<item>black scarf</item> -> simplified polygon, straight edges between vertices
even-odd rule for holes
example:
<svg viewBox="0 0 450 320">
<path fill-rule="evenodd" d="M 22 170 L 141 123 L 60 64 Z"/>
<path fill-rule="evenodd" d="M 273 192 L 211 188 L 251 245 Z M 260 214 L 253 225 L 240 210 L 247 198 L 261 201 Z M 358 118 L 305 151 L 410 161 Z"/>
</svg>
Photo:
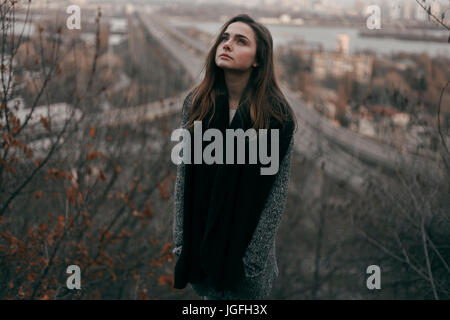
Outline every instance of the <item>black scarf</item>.
<svg viewBox="0 0 450 320">
<path fill-rule="evenodd" d="M 202 121 L 202 133 L 209 128 L 216 128 L 222 132 L 223 142 L 223 164 L 207 164 L 202 160 L 202 164 L 193 164 L 194 137 L 191 131 L 191 164 L 185 164 L 183 239 L 182 251 L 175 266 L 174 279 L 174 288 L 184 289 L 188 282 L 198 283 L 206 281 L 218 291 L 229 290 L 235 290 L 238 284 L 243 280 L 244 274 L 242 259 L 255 229 L 276 175 L 260 175 L 260 168 L 270 166 L 270 164 L 262 165 L 258 155 L 256 164 L 249 164 L 248 155 L 249 150 L 247 137 L 245 147 L 246 157 L 245 164 L 237 164 L 237 141 L 235 140 L 234 164 L 226 164 L 226 141 L 225 128 L 235 129 L 241 128 L 245 131 L 252 127 L 248 104 L 240 104 L 230 125 L 229 122 L 229 107 L 227 94 L 223 94 L 216 97 L 216 110 L 210 124 L 208 124 L 212 110 Z M 279 122 L 272 118 L 270 128 L 279 128 L 279 165 L 283 159 L 292 135 L 292 122 L 282 130 Z M 267 154 L 271 155 L 270 145 L 271 137 L 269 129 L 267 135 L 268 150 Z M 203 149 L 213 141 L 205 141 L 201 143 Z M 259 133 L 257 139 L 259 149 Z"/>
</svg>

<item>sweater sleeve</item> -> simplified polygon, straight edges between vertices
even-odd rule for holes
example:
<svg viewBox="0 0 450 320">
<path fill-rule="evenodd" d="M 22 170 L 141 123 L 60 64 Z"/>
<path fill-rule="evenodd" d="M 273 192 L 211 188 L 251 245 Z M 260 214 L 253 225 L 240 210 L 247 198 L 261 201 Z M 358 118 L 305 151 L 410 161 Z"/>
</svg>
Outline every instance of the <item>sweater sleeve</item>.
<svg viewBox="0 0 450 320">
<path fill-rule="evenodd" d="M 293 145 L 294 141 L 294 136 L 292 136 L 289 143 L 286 153 L 279 167 L 279 171 L 269 194 L 257 225 L 252 237 L 249 243 L 243 258 L 243 262 L 246 266 L 245 273 L 247 277 L 252 277 L 256 276 L 262 272 L 275 239 L 285 206 L 288 191 L 290 176 L 290 169 Z"/>
<path fill-rule="evenodd" d="M 182 161 L 181 163 L 177 165 L 177 170 L 175 183 L 174 196 L 174 210 L 173 233 L 173 238 L 174 248 L 172 251 L 176 256 L 180 256 L 183 243 L 183 216 L 184 212 L 183 208 L 184 202 L 184 197 L 185 165 Z M 193 94 L 191 92 L 186 98 L 183 103 L 182 116 L 181 127 L 185 127 L 188 119 L 188 108 L 191 102 Z"/>
</svg>

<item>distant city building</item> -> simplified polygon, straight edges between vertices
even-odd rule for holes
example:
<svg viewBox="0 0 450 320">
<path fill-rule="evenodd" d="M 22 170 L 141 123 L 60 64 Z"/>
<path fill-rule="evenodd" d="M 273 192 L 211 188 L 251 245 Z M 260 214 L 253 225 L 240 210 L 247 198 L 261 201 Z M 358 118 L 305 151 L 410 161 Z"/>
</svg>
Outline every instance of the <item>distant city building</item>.
<svg viewBox="0 0 450 320">
<path fill-rule="evenodd" d="M 415 16 L 417 20 L 421 21 L 425 21 L 427 18 L 427 13 L 421 6 L 417 5 L 416 6 L 416 12 Z"/>
<path fill-rule="evenodd" d="M 355 73 L 355 80 L 362 83 L 367 83 L 372 75 L 373 57 L 365 55 L 358 55 L 352 56 L 334 52 L 327 52 L 321 53 L 317 52 L 312 54 L 312 68 L 313 76 L 317 79 L 322 80 L 331 75 L 335 77 L 340 77 L 347 73 Z"/>
<path fill-rule="evenodd" d="M 267 6 L 271 6 L 275 4 L 277 1 L 278 0 L 263 0 L 263 5 Z"/>
<path fill-rule="evenodd" d="M 441 7 L 439 2 L 433 2 L 430 9 L 431 13 L 440 19 L 441 17 Z"/>
<path fill-rule="evenodd" d="M 363 0 L 356 0 L 354 6 L 356 12 L 358 16 L 365 16 L 365 13 L 367 5 Z"/>
<path fill-rule="evenodd" d="M 373 57 L 366 55 L 349 55 L 349 38 L 347 34 L 337 34 L 337 45 L 336 52 L 314 52 L 312 55 L 312 71 L 313 75 L 316 79 L 323 80 L 329 75 L 336 77 L 342 76 L 346 73 L 354 73 L 357 82 L 365 83 L 369 81 L 372 73 Z"/>
<path fill-rule="evenodd" d="M 403 1 L 402 6 L 402 15 L 403 19 L 407 20 L 411 20 L 413 17 L 413 10 L 415 3 L 414 3 L 411 1 Z"/>
<path fill-rule="evenodd" d="M 47 0 L 33 0 L 32 3 L 33 4 L 33 8 L 41 8 L 46 6 L 47 4 Z"/>
<path fill-rule="evenodd" d="M 408 124 L 410 120 L 410 115 L 407 113 L 401 112 L 400 112 L 393 114 L 391 117 L 393 124 L 397 126 L 406 127 Z"/>
<path fill-rule="evenodd" d="M 265 24 L 278 24 L 280 22 L 278 18 L 266 17 L 262 17 L 258 19 L 259 22 Z"/>
<path fill-rule="evenodd" d="M 336 51 L 343 54 L 347 55 L 349 51 L 349 36 L 346 34 L 338 34 L 337 37 L 337 47 Z"/>
<path fill-rule="evenodd" d="M 88 4 L 88 0 L 73 0 L 73 2 L 72 0 L 73 4 L 80 6 L 84 6 Z"/>
<path fill-rule="evenodd" d="M 135 7 L 131 4 L 127 4 L 126 7 L 126 12 L 127 14 L 131 14 L 135 11 Z"/>
<path fill-rule="evenodd" d="M 308 12 L 312 10 L 312 0 L 293 0 L 292 3 L 292 7 L 293 11 L 298 12 Z"/>
<path fill-rule="evenodd" d="M 375 123 L 371 120 L 366 118 L 362 118 L 358 120 L 358 125 L 357 129 L 360 134 L 365 135 L 370 137 L 374 137 L 376 136 Z"/>
<path fill-rule="evenodd" d="M 290 23 L 291 19 L 291 16 L 287 14 L 282 14 L 279 19 L 281 23 Z"/>
<path fill-rule="evenodd" d="M 282 7 L 287 8 L 288 8 L 292 7 L 293 3 L 293 1 L 291 0 L 282 0 L 280 1 L 279 1 Z"/>
<path fill-rule="evenodd" d="M 396 1 L 392 1 L 390 5 L 390 9 L 389 11 L 390 17 L 392 20 L 396 20 L 402 18 L 402 5 L 401 1 L 397 0 Z"/>
<path fill-rule="evenodd" d="M 300 18 L 292 19 L 291 19 L 290 15 L 286 14 L 282 14 L 279 18 L 266 17 L 262 17 L 256 20 L 259 22 L 265 24 L 283 24 L 298 25 L 302 25 L 304 24 L 304 20 Z"/>
</svg>

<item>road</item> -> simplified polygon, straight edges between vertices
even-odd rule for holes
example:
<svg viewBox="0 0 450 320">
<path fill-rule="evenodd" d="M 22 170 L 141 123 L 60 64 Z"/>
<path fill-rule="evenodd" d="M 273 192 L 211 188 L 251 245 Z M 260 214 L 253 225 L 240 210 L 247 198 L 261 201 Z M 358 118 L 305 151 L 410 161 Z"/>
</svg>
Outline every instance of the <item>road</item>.
<svg viewBox="0 0 450 320">
<path fill-rule="evenodd" d="M 419 173 L 438 179 L 444 175 L 443 166 L 435 161 L 418 155 L 402 153 L 393 147 L 373 140 L 341 127 L 336 126 L 313 109 L 308 108 L 297 93 L 290 90 L 286 84 L 280 83 L 281 89 L 295 113 L 299 127 L 295 135 L 295 150 L 321 167 L 329 175 L 348 184 L 355 191 L 362 193 L 367 191 L 373 178 L 393 180 L 397 171 L 408 173 Z M 203 75 L 202 67 L 208 49 L 207 45 L 180 32 L 167 24 L 159 17 L 146 13 L 136 13 L 135 23 L 139 21 L 148 32 L 161 43 L 171 57 L 179 62 L 191 76 L 194 83 L 198 83 Z M 119 124 L 147 122 L 162 117 L 181 112 L 183 100 L 189 92 L 185 91 L 169 99 L 135 107 L 107 111 L 100 116 L 96 115 L 96 119 L 100 121 L 100 125 L 114 126 Z"/>
<path fill-rule="evenodd" d="M 349 183 L 352 188 L 363 193 L 369 186 L 370 178 L 381 174 L 375 168 L 381 168 L 386 174 L 382 179 L 389 179 L 398 170 L 410 173 L 417 172 L 428 175 L 433 175 L 437 178 L 443 175 L 443 171 L 436 162 L 424 157 L 412 154 L 404 154 L 391 146 L 377 142 L 341 127 L 337 127 L 313 109 L 308 108 L 298 95 L 290 90 L 285 83 L 280 85 L 284 94 L 294 111 L 300 128 L 296 133 L 295 140 L 295 149 L 321 166 L 329 175 Z M 159 17 L 143 13 L 138 13 L 140 19 L 150 33 L 159 40 L 170 54 L 189 72 L 196 83 L 201 79 L 201 67 L 209 48 L 204 44 L 181 33 L 166 23 Z M 179 101 L 171 111 L 180 112 L 182 100 L 187 93 L 183 93 Z"/>
</svg>

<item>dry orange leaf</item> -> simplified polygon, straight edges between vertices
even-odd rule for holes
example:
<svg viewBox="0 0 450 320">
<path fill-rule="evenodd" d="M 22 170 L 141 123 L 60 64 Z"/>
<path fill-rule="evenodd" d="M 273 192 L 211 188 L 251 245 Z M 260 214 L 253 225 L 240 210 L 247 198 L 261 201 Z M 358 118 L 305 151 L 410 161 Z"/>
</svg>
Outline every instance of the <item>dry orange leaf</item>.
<svg viewBox="0 0 450 320">
<path fill-rule="evenodd" d="M 95 150 L 89 154 L 87 158 L 87 160 L 91 160 L 97 158 L 99 155 L 98 151 Z"/>
<path fill-rule="evenodd" d="M 106 176 L 103 171 L 104 170 L 100 170 L 99 173 L 100 179 L 104 181 L 106 180 Z"/>
<path fill-rule="evenodd" d="M 36 191 L 34 194 L 34 197 L 37 199 L 41 198 L 43 193 L 42 190 L 38 190 L 40 191 Z"/>
<path fill-rule="evenodd" d="M 169 275 L 166 276 L 162 275 L 160 276 L 159 276 L 158 280 L 158 284 L 161 286 L 167 284 L 171 284 L 172 282 L 173 277 Z"/>
<path fill-rule="evenodd" d="M 89 135 L 90 137 L 94 137 L 95 133 L 95 127 L 91 126 L 90 132 Z"/>
<path fill-rule="evenodd" d="M 41 115 L 40 121 L 43 123 L 44 127 L 48 130 L 50 130 L 50 126 L 48 121 L 46 117 L 42 117 Z"/>
</svg>

